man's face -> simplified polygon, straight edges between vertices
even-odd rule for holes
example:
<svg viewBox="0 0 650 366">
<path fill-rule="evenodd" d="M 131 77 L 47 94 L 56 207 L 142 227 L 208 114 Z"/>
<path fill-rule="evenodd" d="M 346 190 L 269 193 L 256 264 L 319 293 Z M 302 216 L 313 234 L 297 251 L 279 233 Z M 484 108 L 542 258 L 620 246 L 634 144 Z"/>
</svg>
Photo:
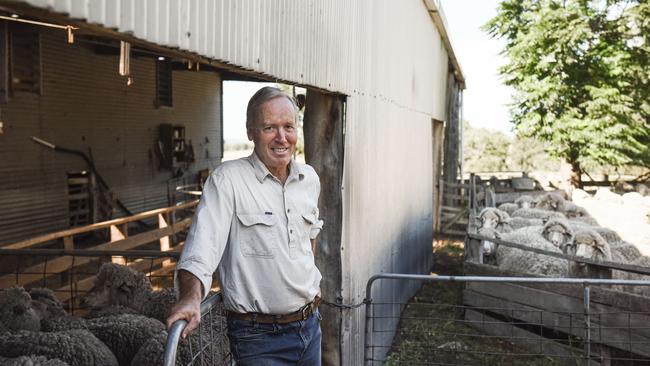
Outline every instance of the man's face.
<svg viewBox="0 0 650 366">
<path fill-rule="evenodd" d="M 262 105 L 258 121 L 256 121 L 254 126 L 247 131 L 248 138 L 254 142 L 256 154 L 269 170 L 272 174 L 276 175 L 282 169 L 286 169 L 295 150 L 297 139 L 297 128 L 294 108 L 290 101 L 283 97 L 277 97 L 266 102 Z"/>
</svg>

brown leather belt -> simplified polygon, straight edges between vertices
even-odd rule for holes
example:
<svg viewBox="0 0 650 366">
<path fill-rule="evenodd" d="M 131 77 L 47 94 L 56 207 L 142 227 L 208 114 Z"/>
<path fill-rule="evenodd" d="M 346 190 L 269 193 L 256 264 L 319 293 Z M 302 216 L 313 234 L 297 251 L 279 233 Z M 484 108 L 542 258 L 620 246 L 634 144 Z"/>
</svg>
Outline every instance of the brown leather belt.
<svg viewBox="0 0 650 366">
<path fill-rule="evenodd" d="M 272 323 L 283 324 L 301 320 L 305 320 L 315 312 L 321 302 L 321 298 L 317 296 L 313 301 L 304 306 L 296 312 L 283 315 L 277 315 L 258 313 L 238 313 L 230 311 L 227 311 L 227 316 L 235 319 L 249 321 L 254 321 L 258 323 Z"/>
</svg>

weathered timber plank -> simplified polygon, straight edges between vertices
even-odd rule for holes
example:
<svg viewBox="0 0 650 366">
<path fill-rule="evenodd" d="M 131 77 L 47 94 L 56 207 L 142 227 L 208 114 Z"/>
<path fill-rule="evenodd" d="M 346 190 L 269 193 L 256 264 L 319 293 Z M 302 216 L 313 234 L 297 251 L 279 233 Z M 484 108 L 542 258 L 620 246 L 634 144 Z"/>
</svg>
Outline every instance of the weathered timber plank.
<svg viewBox="0 0 650 366">
<path fill-rule="evenodd" d="M 503 323 L 498 320 L 478 312 L 470 310 L 466 310 L 465 315 L 466 324 L 487 334 L 500 337 L 534 354 L 539 354 L 542 359 L 552 358 L 554 362 L 564 365 L 572 365 L 580 364 L 579 360 L 582 360 L 582 350 L 577 349 L 564 345 L 517 327 L 511 324 Z M 592 360 L 590 365 L 599 365 L 601 364 Z M 523 357 L 517 357 L 519 361 Z"/>
<path fill-rule="evenodd" d="M 152 217 L 156 216 L 159 214 L 192 208 L 198 204 L 198 199 L 181 205 L 168 207 L 144 212 L 131 216 L 98 223 L 81 227 L 65 230 L 40 236 L 3 246 L 6 249 L 18 249 L 27 248 L 42 243 L 62 238 L 67 236 L 71 236 L 100 229 L 108 228 L 113 225 L 122 225 Z"/>
<path fill-rule="evenodd" d="M 592 302 L 611 306 L 621 311 L 626 311 L 640 313 L 650 313 L 650 299 L 639 295 L 626 292 L 601 286 L 592 286 L 590 295 Z M 497 267 L 489 265 L 468 262 L 464 262 L 463 267 L 463 271 L 464 275 L 507 277 L 542 277 L 540 276 L 504 271 Z M 576 292 L 576 285 L 562 284 L 526 284 L 527 287 L 535 288 L 555 292 L 567 296 L 571 296 L 581 300 L 583 295 L 581 290 Z"/>
<path fill-rule="evenodd" d="M 499 314 L 534 325 L 553 329 L 582 338 L 586 335 L 586 327 L 583 314 L 556 313 L 522 304 L 511 302 L 506 299 L 496 297 L 466 289 L 463 294 L 463 303 L 467 305 Z M 624 322 L 615 327 L 611 327 L 601 324 L 602 320 L 598 314 L 592 314 L 590 335 L 593 342 L 629 351 L 645 357 L 650 357 L 650 338 L 639 334 L 632 324 Z M 606 317 L 612 314 L 601 314 Z"/>
</svg>

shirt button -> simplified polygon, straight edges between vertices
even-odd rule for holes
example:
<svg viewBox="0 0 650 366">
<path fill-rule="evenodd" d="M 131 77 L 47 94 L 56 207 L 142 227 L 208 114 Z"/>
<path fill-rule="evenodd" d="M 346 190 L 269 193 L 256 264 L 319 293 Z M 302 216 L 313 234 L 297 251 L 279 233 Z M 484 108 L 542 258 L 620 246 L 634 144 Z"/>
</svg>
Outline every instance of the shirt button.
<svg viewBox="0 0 650 366">
<path fill-rule="evenodd" d="M 293 230 L 290 230 L 290 234 L 294 233 L 293 232 Z"/>
<path fill-rule="evenodd" d="M 292 211 L 289 209 L 287 209 L 287 212 L 290 213 Z"/>
</svg>

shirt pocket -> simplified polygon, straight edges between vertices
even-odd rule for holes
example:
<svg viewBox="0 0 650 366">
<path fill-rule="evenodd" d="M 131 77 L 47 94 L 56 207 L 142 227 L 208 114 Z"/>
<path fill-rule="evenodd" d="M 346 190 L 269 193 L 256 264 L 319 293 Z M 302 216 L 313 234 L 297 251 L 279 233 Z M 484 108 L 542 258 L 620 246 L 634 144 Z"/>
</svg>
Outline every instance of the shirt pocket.
<svg viewBox="0 0 650 366">
<path fill-rule="evenodd" d="M 250 257 L 273 258 L 277 247 L 276 221 L 274 216 L 263 214 L 236 214 L 241 225 L 239 232 L 239 239 L 242 256 Z"/>
<path fill-rule="evenodd" d="M 300 241 L 303 254 L 307 255 L 312 254 L 310 235 L 313 226 L 317 221 L 315 214 L 311 213 L 306 214 L 302 214 L 301 224 L 301 236 Z"/>
</svg>

